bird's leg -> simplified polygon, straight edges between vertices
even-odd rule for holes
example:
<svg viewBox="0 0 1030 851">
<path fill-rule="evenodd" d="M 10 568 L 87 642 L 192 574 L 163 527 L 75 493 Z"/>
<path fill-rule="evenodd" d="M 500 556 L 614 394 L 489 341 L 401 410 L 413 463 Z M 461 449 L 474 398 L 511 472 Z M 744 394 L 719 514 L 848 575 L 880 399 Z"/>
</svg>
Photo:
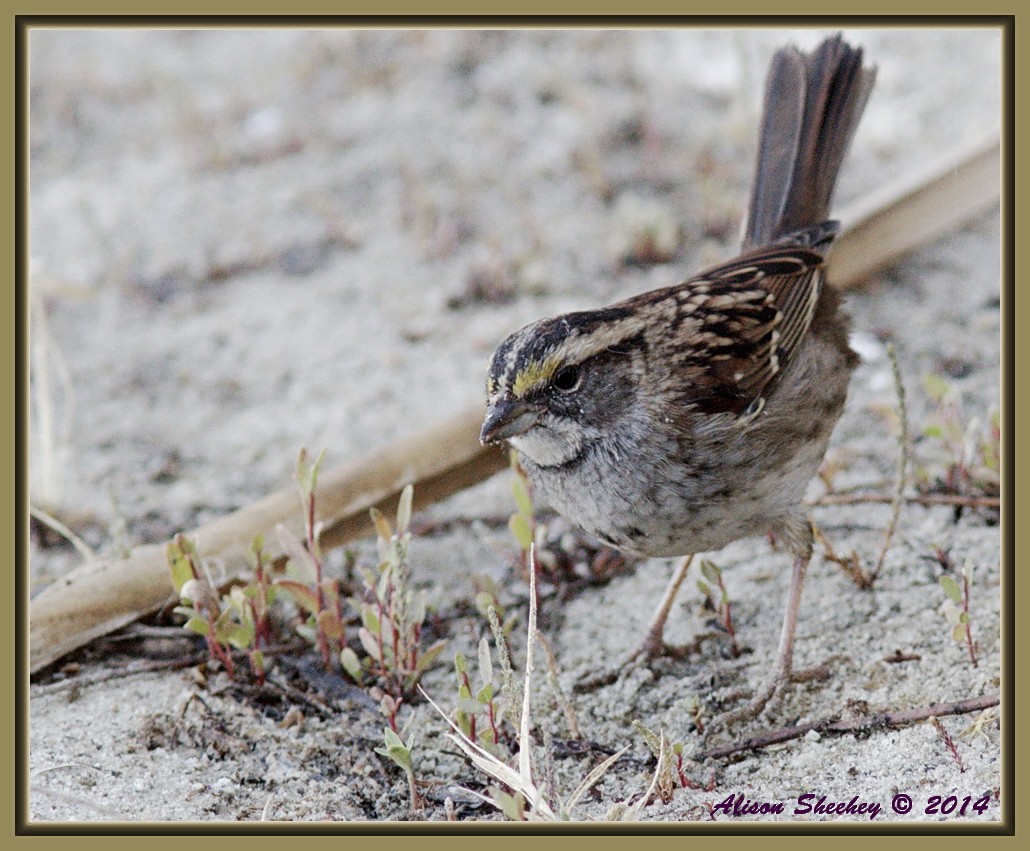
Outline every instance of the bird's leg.
<svg viewBox="0 0 1030 851">
<path fill-rule="evenodd" d="M 745 706 L 728 712 L 715 719 L 712 725 L 721 726 L 734 722 L 752 719 L 759 715 L 774 696 L 778 696 L 788 684 L 806 681 L 826 675 L 826 665 L 798 672 L 793 670 L 793 656 L 795 633 L 806 571 L 811 557 L 811 548 L 809 544 L 806 552 L 796 556 L 794 561 L 779 644 L 773 670 L 763 685 Z"/>
<path fill-rule="evenodd" d="M 693 555 L 685 557 L 677 567 L 653 616 L 644 639 L 630 655 L 626 662 L 644 661 L 656 658 L 671 650 L 675 653 L 676 648 L 672 648 L 664 642 L 664 629 L 673 604 L 680 588 L 687 575 L 689 567 L 693 559 Z"/>
</svg>

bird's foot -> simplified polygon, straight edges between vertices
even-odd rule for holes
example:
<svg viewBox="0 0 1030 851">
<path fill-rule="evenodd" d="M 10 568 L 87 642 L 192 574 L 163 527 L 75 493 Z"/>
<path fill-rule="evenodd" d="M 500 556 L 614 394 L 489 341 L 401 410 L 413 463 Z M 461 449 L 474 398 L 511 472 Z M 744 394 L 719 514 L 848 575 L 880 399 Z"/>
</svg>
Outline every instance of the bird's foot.
<svg viewBox="0 0 1030 851">
<path fill-rule="evenodd" d="M 709 722 L 708 729 L 724 729 L 742 721 L 753 720 L 763 713 L 767 708 L 780 700 L 791 685 L 823 679 L 829 677 L 832 659 L 816 666 L 796 671 L 786 670 L 777 670 L 763 685 L 746 704 L 717 716 Z"/>
</svg>

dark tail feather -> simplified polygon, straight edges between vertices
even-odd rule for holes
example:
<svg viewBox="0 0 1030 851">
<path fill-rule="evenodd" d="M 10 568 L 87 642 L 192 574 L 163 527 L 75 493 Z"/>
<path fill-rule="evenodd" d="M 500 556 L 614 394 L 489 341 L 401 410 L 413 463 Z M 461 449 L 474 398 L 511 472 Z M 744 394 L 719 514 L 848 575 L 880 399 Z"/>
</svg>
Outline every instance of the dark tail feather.
<svg viewBox="0 0 1030 851">
<path fill-rule="evenodd" d="M 753 189 L 744 239 L 745 249 L 773 242 L 789 234 L 824 223 L 828 218 L 838 173 L 875 81 L 875 68 L 862 66 L 863 51 L 846 43 L 839 34 L 826 40 L 808 55 L 793 47 L 782 48 L 774 55 L 769 72 Z"/>
</svg>

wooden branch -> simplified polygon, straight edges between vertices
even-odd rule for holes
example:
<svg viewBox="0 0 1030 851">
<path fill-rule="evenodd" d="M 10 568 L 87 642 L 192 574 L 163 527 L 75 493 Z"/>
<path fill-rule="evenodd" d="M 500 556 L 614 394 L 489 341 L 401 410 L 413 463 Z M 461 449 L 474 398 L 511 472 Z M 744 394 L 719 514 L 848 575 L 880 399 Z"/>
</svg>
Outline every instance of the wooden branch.
<svg viewBox="0 0 1030 851">
<path fill-rule="evenodd" d="M 1001 191 L 1001 163 L 1000 140 L 996 133 L 988 138 L 951 152 L 910 173 L 905 179 L 871 193 L 847 207 L 832 214 L 844 224 L 830 254 L 828 280 L 842 290 L 858 286 L 876 272 L 892 264 L 909 253 L 955 230 L 998 204 Z"/>
<path fill-rule="evenodd" d="M 716 759 L 747 751 L 760 749 L 802 737 L 813 730 L 821 734 L 838 735 L 906 726 L 933 717 L 961 714 L 987 709 L 999 704 L 999 694 L 992 694 L 952 702 L 933 704 L 899 712 L 886 712 L 843 720 L 828 718 L 804 724 L 770 730 L 741 741 L 692 753 L 689 758 L 700 763 L 709 758 Z"/>
<path fill-rule="evenodd" d="M 325 520 L 321 543 L 327 549 L 370 533 L 367 510 L 374 506 L 390 513 L 404 484 L 415 484 L 415 507 L 423 507 L 485 479 L 507 465 L 503 452 L 480 446 L 477 439 L 484 409 L 477 405 L 345 466 L 322 473 L 317 497 L 320 517 Z M 875 193 L 840 215 L 849 225 L 837 240 L 831 257 L 832 279 L 839 288 L 851 287 L 908 251 L 940 237 L 996 203 L 1000 193 L 998 141 L 961 152 L 899 186 Z M 30 671 L 35 672 L 84 644 L 168 603 L 172 598 L 164 544 L 138 546 L 127 558 L 86 562 L 41 592 L 30 604 Z M 189 533 L 221 582 L 230 582 L 245 569 L 245 553 L 255 535 L 264 534 L 267 548 L 278 557 L 273 529 L 281 522 L 302 533 L 300 498 L 291 486 Z"/>
<path fill-rule="evenodd" d="M 908 504 L 927 506 L 940 506 L 986 508 L 1000 508 L 1000 497 L 955 495 L 951 494 L 910 494 L 902 497 L 902 501 Z M 880 494 L 829 493 L 805 502 L 809 506 L 832 506 L 864 504 L 892 504 L 895 500 L 895 496 Z"/>
</svg>

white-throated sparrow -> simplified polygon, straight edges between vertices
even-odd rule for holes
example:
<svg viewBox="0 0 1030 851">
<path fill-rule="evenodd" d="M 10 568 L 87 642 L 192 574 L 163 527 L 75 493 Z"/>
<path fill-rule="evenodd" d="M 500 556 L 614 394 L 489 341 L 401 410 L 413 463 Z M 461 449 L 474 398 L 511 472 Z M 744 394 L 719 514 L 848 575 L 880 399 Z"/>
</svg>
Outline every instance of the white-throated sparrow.
<svg viewBox="0 0 1030 851">
<path fill-rule="evenodd" d="M 788 46 L 774 54 L 768 78 L 754 183 L 741 255 L 670 287 L 648 292 L 607 307 L 540 320 L 510 335 L 493 353 L 487 383 L 488 408 L 481 435 L 482 442 L 510 441 L 540 496 L 564 516 L 609 545 L 645 556 L 676 556 L 717 549 L 740 538 L 773 531 L 789 546 L 795 558 L 775 672 L 741 716 L 756 713 L 792 674 L 793 638 L 805 571 L 812 551 L 812 531 L 801 506 L 806 484 L 818 470 L 832 430 L 844 407 L 849 377 L 858 360 L 848 345 L 848 322 L 833 291 L 824 284 L 823 263 L 838 226 L 827 219 L 838 172 L 873 85 L 876 70 L 862 65 L 862 50 L 848 45 L 838 34 L 807 54 Z M 660 646 L 665 617 L 689 559 L 674 580 L 652 627 L 647 648 Z"/>
</svg>

